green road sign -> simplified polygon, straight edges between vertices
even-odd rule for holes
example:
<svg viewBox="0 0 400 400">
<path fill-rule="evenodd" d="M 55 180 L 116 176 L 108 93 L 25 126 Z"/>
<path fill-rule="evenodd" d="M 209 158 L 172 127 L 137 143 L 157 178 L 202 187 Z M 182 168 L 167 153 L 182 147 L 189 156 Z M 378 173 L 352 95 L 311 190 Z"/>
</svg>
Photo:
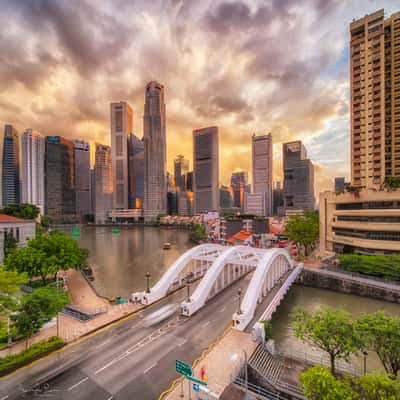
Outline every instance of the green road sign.
<svg viewBox="0 0 400 400">
<path fill-rule="evenodd" d="M 207 386 L 207 383 L 206 382 L 199 379 L 197 379 L 192 376 L 186 376 L 186 378 L 193 382 L 198 384 L 200 385 Z"/>
<path fill-rule="evenodd" d="M 187 377 L 191 377 L 193 374 L 192 368 L 190 365 L 183 362 L 179 360 L 176 360 L 176 372 Z"/>
</svg>

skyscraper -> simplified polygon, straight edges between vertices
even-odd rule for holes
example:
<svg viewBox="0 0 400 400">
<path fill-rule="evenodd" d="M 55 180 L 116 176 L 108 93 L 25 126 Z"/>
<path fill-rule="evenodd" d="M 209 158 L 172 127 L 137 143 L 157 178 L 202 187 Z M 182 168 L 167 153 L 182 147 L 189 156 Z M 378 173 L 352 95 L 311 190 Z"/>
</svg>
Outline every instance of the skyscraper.
<svg viewBox="0 0 400 400">
<path fill-rule="evenodd" d="M 180 190 L 185 191 L 186 189 L 186 180 L 187 176 L 186 175 L 189 171 L 189 160 L 186 160 L 183 155 L 179 154 L 174 161 L 174 174 L 175 184 Z"/>
<path fill-rule="evenodd" d="M 107 220 L 109 211 L 113 208 L 113 176 L 111 156 L 111 148 L 108 146 L 96 143 L 95 152 L 94 179 L 94 205 L 95 223 L 105 223 Z"/>
<path fill-rule="evenodd" d="M 45 214 L 50 217 L 53 222 L 72 222 L 76 220 L 76 206 L 74 154 L 74 146 L 73 142 L 59 136 L 46 136 L 45 161 Z"/>
<path fill-rule="evenodd" d="M 205 128 L 199 129 L 193 131 L 193 160 L 194 166 L 193 181 L 195 210 L 195 214 L 207 211 L 219 210 L 219 160 L 218 147 L 219 143 L 218 134 L 218 127 L 213 126 Z"/>
<path fill-rule="evenodd" d="M 129 191 L 128 150 L 129 135 L 133 130 L 133 110 L 127 102 L 123 101 L 116 103 L 111 103 L 110 109 L 111 113 L 111 141 L 112 157 L 113 179 L 113 209 L 128 209 Z"/>
<path fill-rule="evenodd" d="M 145 163 L 144 196 L 144 217 L 145 221 L 151 221 L 156 219 L 159 214 L 165 214 L 167 210 L 166 154 L 166 115 L 164 99 L 164 86 L 155 81 L 151 81 L 146 85 L 145 94 L 144 117 L 144 159 Z"/>
<path fill-rule="evenodd" d="M 143 208 L 144 194 L 144 145 L 143 140 L 141 140 L 136 136 L 132 133 L 129 140 L 129 208 L 136 209 Z"/>
<path fill-rule="evenodd" d="M 384 183 L 385 177 L 390 176 L 400 177 L 400 11 L 385 19 L 383 9 L 350 23 L 350 60 L 351 114 L 351 185 L 369 188 L 378 188 Z"/>
<path fill-rule="evenodd" d="M 16 204 L 20 203 L 20 164 L 19 141 L 17 130 L 11 125 L 5 125 L 3 147 L 2 172 L 2 202 L 3 206 L 10 204 Z"/>
<path fill-rule="evenodd" d="M 273 188 L 273 183 L 272 179 L 273 173 L 273 146 L 271 133 L 259 136 L 253 134 L 252 139 L 252 162 L 253 184 L 253 193 L 265 193 L 264 202 L 265 211 L 264 215 L 268 216 L 272 214 Z"/>
<path fill-rule="evenodd" d="M 91 202 L 91 183 L 90 160 L 90 144 L 81 140 L 74 140 L 75 174 L 76 200 L 76 213 L 82 217 L 92 213 Z"/>
<path fill-rule="evenodd" d="M 293 141 L 295 142 L 283 143 L 283 161 L 284 183 L 283 187 L 284 193 L 284 210 L 296 210 L 313 211 L 315 206 L 314 185 L 314 168 L 312 163 L 307 157 L 306 149 L 305 148 L 301 141 Z"/>
<path fill-rule="evenodd" d="M 42 214 L 45 212 L 45 177 L 44 173 L 45 157 L 45 138 L 38 132 L 32 129 L 28 129 L 24 131 L 21 139 L 22 151 L 22 202 L 25 203 L 33 204 L 40 208 Z"/>
<path fill-rule="evenodd" d="M 248 174 L 246 170 L 232 173 L 231 178 L 231 184 L 233 196 L 233 206 L 238 208 L 243 209 L 244 205 L 244 199 L 245 193 L 249 192 L 249 186 L 247 182 L 248 178 Z"/>
</svg>

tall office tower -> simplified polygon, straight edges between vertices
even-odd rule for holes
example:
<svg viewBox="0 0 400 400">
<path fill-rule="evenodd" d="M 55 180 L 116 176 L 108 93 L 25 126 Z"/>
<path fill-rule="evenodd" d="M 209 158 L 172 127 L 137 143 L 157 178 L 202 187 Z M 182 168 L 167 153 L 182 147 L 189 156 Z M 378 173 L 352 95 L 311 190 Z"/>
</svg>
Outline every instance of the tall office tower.
<svg viewBox="0 0 400 400">
<path fill-rule="evenodd" d="M 259 136 L 253 134 L 252 139 L 252 162 L 253 184 L 253 193 L 265 193 L 265 216 L 269 216 L 272 214 L 273 192 L 273 182 L 272 178 L 273 174 L 273 145 L 271 132 L 267 134 Z"/>
<path fill-rule="evenodd" d="M 113 209 L 113 177 L 111 148 L 108 146 L 96 143 L 95 152 L 94 179 L 94 207 L 95 223 L 105 223 L 108 218 L 108 213 Z"/>
<path fill-rule="evenodd" d="M 155 81 L 151 81 L 146 85 L 145 94 L 144 117 L 144 158 L 145 162 L 144 197 L 144 217 L 145 221 L 154 221 L 159 214 L 165 214 L 167 210 L 166 154 L 166 115 L 164 99 L 164 86 Z"/>
<path fill-rule="evenodd" d="M 111 103 L 111 143 L 112 155 L 113 177 L 113 209 L 128 209 L 129 207 L 128 201 L 129 197 L 129 182 L 128 159 L 128 148 L 129 136 L 133 129 L 133 110 L 127 102 L 123 101 L 115 103 Z"/>
<path fill-rule="evenodd" d="M 22 155 L 22 202 L 25 203 L 33 204 L 40 208 L 41 213 L 44 214 L 45 196 L 45 183 L 44 174 L 45 152 L 45 138 L 38 132 L 32 129 L 26 129 L 21 137 Z"/>
<path fill-rule="evenodd" d="M 334 180 L 334 191 L 337 193 L 343 193 L 345 190 L 346 183 L 345 182 L 345 178 L 343 177 L 335 177 Z"/>
<path fill-rule="evenodd" d="M 180 190 L 185 191 L 186 189 L 186 175 L 189 171 L 189 160 L 186 160 L 183 155 L 179 154 L 174 161 L 174 172 L 175 184 Z"/>
<path fill-rule="evenodd" d="M 231 186 L 221 185 L 219 191 L 219 200 L 220 204 L 219 204 L 221 209 L 229 209 L 233 207 L 233 191 Z"/>
<path fill-rule="evenodd" d="M 3 145 L 2 174 L 2 205 L 5 206 L 11 204 L 20 204 L 20 163 L 19 142 L 18 131 L 11 125 L 5 125 Z"/>
<path fill-rule="evenodd" d="M 218 127 L 214 126 L 195 130 L 193 132 L 193 158 L 194 166 L 193 181 L 194 195 L 195 213 L 197 214 L 202 212 L 218 210 L 219 206 L 219 160 L 218 147 L 219 143 L 218 134 Z"/>
<path fill-rule="evenodd" d="M 73 142 L 59 136 L 47 136 L 45 150 L 45 214 L 54 222 L 74 222 L 76 217 L 75 170 L 74 147 Z"/>
<path fill-rule="evenodd" d="M 193 171 L 191 171 L 187 173 L 185 177 L 185 183 L 186 191 L 194 192 L 193 191 Z"/>
<path fill-rule="evenodd" d="M 244 196 L 246 192 L 249 192 L 249 189 L 247 181 L 248 179 L 248 175 L 247 171 L 236 172 L 232 173 L 231 178 L 231 185 L 233 193 L 233 206 L 238 208 L 243 209 L 244 205 Z"/>
<path fill-rule="evenodd" d="M 137 137 L 131 133 L 129 141 L 129 208 L 134 209 L 139 209 L 143 208 L 144 194 L 144 142 Z"/>
<path fill-rule="evenodd" d="M 90 172 L 91 182 L 91 207 L 92 213 L 94 216 L 95 210 L 95 179 L 94 168 L 91 168 Z"/>
<path fill-rule="evenodd" d="M 74 140 L 75 172 L 76 201 L 76 213 L 82 217 L 92 213 L 91 202 L 91 181 L 90 158 L 90 144 L 81 140 Z"/>
<path fill-rule="evenodd" d="M 307 157 L 306 149 L 300 140 L 287 143 L 283 143 L 283 161 L 284 183 L 283 187 L 284 205 L 284 210 L 296 210 L 313 211 L 315 206 L 314 185 L 314 167 L 312 163 Z"/>
<path fill-rule="evenodd" d="M 390 176 L 400 177 L 400 11 L 385 19 L 383 9 L 354 21 L 350 25 L 350 61 L 351 113 L 351 185 L 369 188 L 378 188 L 384 183 L 385 177 Z"/>
</svg>

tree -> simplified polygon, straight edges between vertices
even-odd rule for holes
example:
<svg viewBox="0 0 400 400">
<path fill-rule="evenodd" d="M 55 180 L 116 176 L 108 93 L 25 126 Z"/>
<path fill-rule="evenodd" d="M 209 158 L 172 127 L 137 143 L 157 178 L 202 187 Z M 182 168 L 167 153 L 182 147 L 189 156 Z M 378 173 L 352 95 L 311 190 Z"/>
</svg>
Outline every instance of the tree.
<svg viewBox="0 0 400 400">
<path fill-rule="evenodd" d="M 87 250 L 80 248 L 75 240 L 59 232 L 55 231 L 48 235 L 39 235 L 28 242 L 28 246 L 21 248 L 15 250 L 5 258 L 4 263 L 7 270 L 15 270 L 19 272 L 25 272 L 31 279 L 34 277 L 41 277 L 43 284 L 45 284 L 47 275 L 54 275 L 60 270 L 66 270 L 70 268 L 81 268 L 85 267 L 88 254 Z"/>
<path fill-rule="evenodd" d="M 386 176 L 384 183 L 384 185 L 387 190 L 391 190 L 395 189 L 400 188 L 400 179 L 399 177 L 391 176 Z"/>
<path fill-rule="evenodd" d="M 285 235 L 298 246 L 299 252 L 303 249 L 306 256 L 310 247 L 314 246 L 318 239 L 319 235 L 319 215 L 315 213 L 308 212 L 303 215 L 296 214 L 290 216 L 285 228 Z"/>
<path fill-rule="evenodd" d="M 355 328 L 354 322 L 350 319 L 350 315 L 342 309 L 334 309 L 327 307 L 321 307 L 313 313 L 310 313 L 306 310 L 302 308 L 296 308 L 291 315 L 291 322 L 294 329 L 294 333 L 297 338 L 315 345 L 329 354 L 330 360 L 331 372 L 335 375 L 335 359 L 348 359 L 351 353 L 355 353 L 361 349 L 363 344 L 360 336 Z"/>
<path fill-rule="evenodd" d="M 17 335 L 25 339 L 26 341 L 26 348 L 28 348 L 28 340 L 31 335 L 32 335 L 33 331 L 33 324 L 37 323 L 35 315 L 29 314 L 25 313 L 27 312 L 22 312 L 13 316 L 14 326 L 15 324 Z M 35 321 L 33 319 L 34 317 Z"/>
<path fill-rule="evenodd" d="M 40 213 L 40 209 L 36 206 L 31 204 L 25 204 L 27 203 L 23 204 L 11 204 L 4 207 L 0 210 L 0 213 L 13 216 L 19 218 L 25 219 L 34 220 L 37 218 Z"/>
<path fill-rule="evenodd" d="M 343 382 L 339 380 L 326 368 L 319 366 L 313 366 L 300 375 L 300 380 L 303 385 L 303 392 L 306 398 L 313 400 L 353 400 L 355 395 L 351 387 L 347 381 Z"/>
<path fill-rule="evenodd" d="M 365 338 L 366 343 L 369 348 L 376 352 L 387 373 L 396 378 L 400 370 L 400 317 L 393 317 L 389 316 L 382 311 L 378 311 L 372 314 L 366 314 L 359 318 L 357 322 L 357 328 Z"/>
<path fill-rule="evenodd" d="M 354 400 L 396 400 L 400 399 L 400 381 L 391 379 L 391 377 L 381 372 L 376 372 L 353 379 L 353 386 L 355 393 Z"/>
<path fill-rule="evenodd" d="M 4 256 L 7 256 L 11 251 L 17 247 L 17 243 L 18 243 L 17 239 L 15 238 L 11 232 L 4 231 L 4 237 L 3 250 Z"/>
<path fill-rule="evenodd" d="M 0 307 L 0 313 L 6 312 L 11 309 L 15 308 L 15 300 L 13 295 L 20 290 L 21 285 L 27 281 L 27 276 L 24 274 L 20 274 L 14 271 L 9 271 L 5 270 L 1 265 L 0 267 L 0 305 L 3 307 Z"/>
</svg>

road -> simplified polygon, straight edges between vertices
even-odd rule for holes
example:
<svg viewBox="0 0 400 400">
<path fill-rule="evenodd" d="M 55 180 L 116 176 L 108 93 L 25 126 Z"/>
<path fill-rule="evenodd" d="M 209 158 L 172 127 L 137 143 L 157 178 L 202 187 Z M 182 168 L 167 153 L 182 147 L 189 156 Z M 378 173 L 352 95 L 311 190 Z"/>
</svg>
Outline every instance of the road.
<svg viewBox="0 0 400 400">
<path fill-rule="evenodd" d="M 126 399 L 149 400 L 157 399 L 160 393 L 166 389 L 177 376 L 175 372 L 175 360 L 179 359 L 191 364 L 202 352 L 221 335 L 230 323 L 232 315 L 237 309 L 237 290 L 239 286 L 244 290 L 249 278 L 244 278 L 223 291 L 208 302 L 204 308 L 188 319 L 183 319 L 176 314 L 157 325 L 145 327 L 142 319 L 167 303 L 178 303 L 185 298 L 186 289 L 175 293 L 160 303 L 145 310 L 128 320 L 118 323 L 108 329 L 78 343 L 7 378 L 0 380 L 0 400 L 25 399 L 33 398 L 109 400 L 114 399 L 122 400 Z M 24 392 L 38 381 L 43 389 L 36 392 Z"/>
</svg>

